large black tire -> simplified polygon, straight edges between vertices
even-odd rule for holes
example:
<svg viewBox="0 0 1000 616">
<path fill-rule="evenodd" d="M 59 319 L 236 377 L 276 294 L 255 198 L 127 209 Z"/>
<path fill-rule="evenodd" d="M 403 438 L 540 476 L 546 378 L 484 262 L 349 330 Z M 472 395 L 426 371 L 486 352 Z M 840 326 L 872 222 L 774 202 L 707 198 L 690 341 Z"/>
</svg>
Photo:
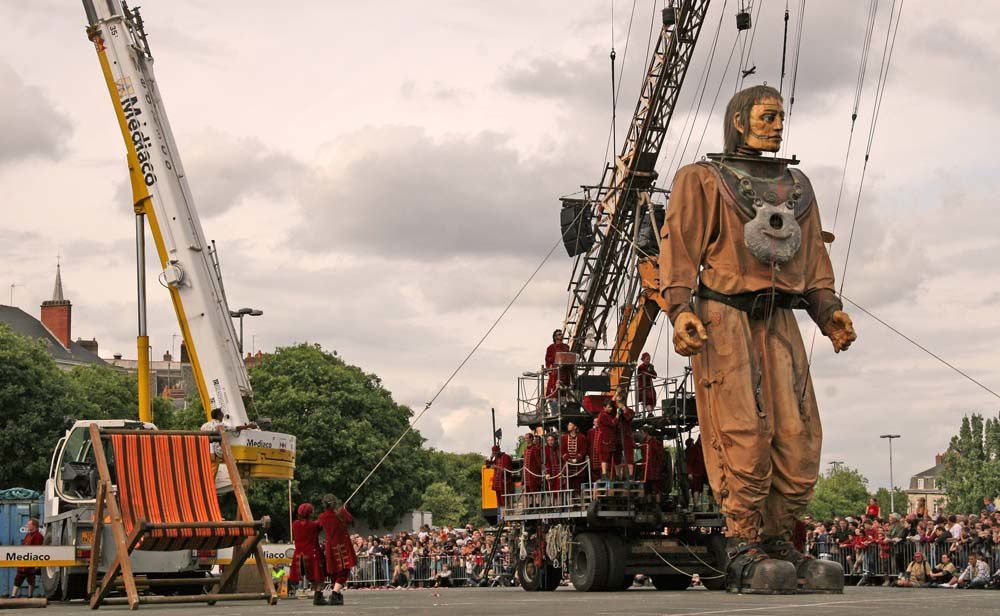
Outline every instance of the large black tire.
<svg viewBox="0 0 1000 616">
<path fill-rule="evenodd" d="M 707 537 L 705 544 L 712 559 L 706 559 L 717 571 L 708 570 L 702 577 L 702 582 L 706 589 L 711 590 L 725 590 L 726 585 L 725 572 L 728 566 L 727 540 L 725 536 L 720 534 L 712 534 Z"/>
<path fill-rule="evenodd" d="M 560 584 L 562 577 L 562 569 L 553 566 L 549 564 L 545 566 L 545 577 L 542 582 L 542 590 L 547 591 L 553 591 L 557 589 Z"/>
<path fill-rule="evenodd" d="M 542 581 L 541 570 L 535 564 L 533 559 L 529 558 L 523 560 L 518 563 L 518 577 L 521 585 L 524 590 L 532 592 L 542 590 Z"/>
<path fill-rule="evenodd" d="M 574 552 L 570 569 L 570 580 L 576 590 L 584 592 L 592 592 L 601 591 L 607 588 L 608 579 L 608 554 L 606 544 L 602 537 L 597 533 L 585 532 L 576 536 Z"/>
<path fill-rule="evenodd" d="M 661 591 L 677 591 L 687 589 L 690 585 L 690 579 L 686 576 L 678 574 L 659 574 L 657 575 L 651 575 L 650 578 L 655 588 Z"/>
<path fill-rule="evenodd" d="M 621 536 L 613 533 L 602 534 L 608 554 L 608 572 L 607 576 L 608 582 L 606 590 L 613 591 L 620 591 L 624 582 L 625 576 L 626 554 L 627 552 L 625 543 Z"/>
</svg>

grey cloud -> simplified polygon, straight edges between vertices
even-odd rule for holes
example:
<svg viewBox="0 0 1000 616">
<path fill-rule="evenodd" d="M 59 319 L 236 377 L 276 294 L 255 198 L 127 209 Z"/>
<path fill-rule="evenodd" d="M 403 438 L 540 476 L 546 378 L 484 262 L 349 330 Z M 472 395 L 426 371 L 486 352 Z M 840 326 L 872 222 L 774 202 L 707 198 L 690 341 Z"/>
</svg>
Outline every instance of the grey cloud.
<svg viewBox="0 0 1000 616">
<path fill-rule="evenodd" d="M 489 132 L 466 138 L 433 139 L 418 129 L 394 127 L 369 131 L 350 138 L 344 148 L 361 147 L 361 153 L 339 170 L 321 170 L 301 195 L 308 222 L 294 233 L 304 247 L 317 252 L 336 248 L 414 260 L 443 260 L 471 255 L 535 255 L 548 248 L 558 235 L 558 197 L 568 178 L 584 176 L 585 169 L 570 155 L 553 159 L 526 159 L 507 143 L 506 136 Z"/>
<path fill-rule="evenodd" d="M 72 125 L 69 119 L 56 108 L 52 100 L 39 88 L 28 83 L 8 64 L 0 62 L 0 89 L 4 94 L 0 101 L 0 132 L 3 136 L 3 143 L 0 147 L 0 165 L 14 162 L 33 157 L 58 159 L 66 152 L 66 144 L 72 132 Z"/>
</svg>

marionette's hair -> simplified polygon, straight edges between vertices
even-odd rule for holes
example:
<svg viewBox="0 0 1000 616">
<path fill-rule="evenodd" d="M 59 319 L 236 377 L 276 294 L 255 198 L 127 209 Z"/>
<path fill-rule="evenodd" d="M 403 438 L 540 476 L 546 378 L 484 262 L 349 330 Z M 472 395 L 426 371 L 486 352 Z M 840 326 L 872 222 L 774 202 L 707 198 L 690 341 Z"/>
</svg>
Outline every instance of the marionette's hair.
<svg viewBox="0 0 1000 616">
<path fill-rule="evenodd" d="M 781 94 L 771 86 L 763 85 L 757 85 L 745 89 L 738 92 L 732 97 L 727 105 L 724 117 L 724 153 L 735 153 L 744 142 L 745 137 L 749 132 L 749 124 L 750 110 L 755 103 L 763 99 L 772 98 L 783 101 Z M 742 134 L 737 130 L 732 118 L 739 113 L 739 122 L 743 130 Z"/>
</svg>

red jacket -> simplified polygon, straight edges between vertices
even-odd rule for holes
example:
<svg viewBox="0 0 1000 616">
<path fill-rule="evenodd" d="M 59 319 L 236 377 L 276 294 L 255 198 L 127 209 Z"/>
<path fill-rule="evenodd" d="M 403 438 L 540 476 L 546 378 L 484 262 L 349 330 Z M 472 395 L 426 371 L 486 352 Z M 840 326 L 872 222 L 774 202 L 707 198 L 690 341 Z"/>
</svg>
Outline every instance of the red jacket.
<svg viewBox="0 0 1000 616">
<path fill-rule="evenodd" d="M 631 408 L 623 407 L 621 410 L 621 416 L 619 419 L 619 437 L 620 441 L 618 445 L 622 452 L 625 464 L 632 464 L 634 461 L 634 456 L 635 442 L 632 427 L 632 423 L 635 413 Z"/>
<path fill-rule="evenodd" d="M 352 569 L 357 563 L 356 553 L 350 537 L 348 525 L 354 520 L 346 507 L 342 507 L 338 512 L 328 508 L 319 515 L 318 520 L 324 531 L 326 537 L 324 549 L 327 574 L 332 576 L 342 571 Z"/>
<path fill-rule="evenodd" d="M 492 485 L 492 489 L 496 492 L 499 505 L 503 505 L 502 499 L 504 495 L 513 492 L 513 486 L 514 482 L 512 474 L 509 472 L 512 468 L 512 457 L 506 453 L 502 452 L 493 459 L 492 464 L 494 471 Z"/>
<path fill-rule="evenodd" d="M 556 358 L 556 353 L 561 352 L 569 352 L 570 348 L 567 344 L 561 342 L 550 344 L 547 348 L 545 354 L 545 366 L 548 370 L 548 375 L 546 387 L 545 397 L 550 398 L 555 397 L 557 379 L 565 384 L 569 382 L 570 371 L 565 369 L 555 370 Z"/>
<path fill-rule="evenodd" d="M 662 441 L 654 437 L 647 437 L 642 444 L 643 462 L 643 481 L 662 484 L 663 474 L 664 449 Z"/>
<path fill-rule="evenodd" d="M 557 490 L 561 489 L 561 480 L 560 473 L 562 465 L 561 462 L 561 457 L 558 444 L 552 446 L 546 445 L 544 449 L 545 459 L 545 474 L 551 477 L 548 488 L 550 490 Z"/>
<path fill-rule="evenodd" d="M 596 448 L 598 460 L 603 463 L 611 463 L 613 455 L 619 448 L 618 428 L 619 422 L 617 415 L 602 410 L 595 421 L 596 425 Z"/>
<path fill-rule="evenodd" d="M 311 582 L 321 581 L 322 577 L 318 538 L 321 527 L 315 520 L 299 518 L 292 523 L 292 531 L 295 547 L 289 580 L 297 584 L 303 574 Z"/>
<path fill-rule="evenodd" d="M 536 492 L 540 490 L 540 475 L 542 474 L 541 459 L 541 446 L 534 440 L 525 450 L 524 455 L 522 483 L 524 487 L 524 492 Z"/>
<path fill-rule="evenodd" d="M 640 364 L 637 369 L 638 392 L 639 401 L 646 406 L 656 406 L 656 394 L 653 380 L 657 375 L 653 364 Z"/>
</svg>

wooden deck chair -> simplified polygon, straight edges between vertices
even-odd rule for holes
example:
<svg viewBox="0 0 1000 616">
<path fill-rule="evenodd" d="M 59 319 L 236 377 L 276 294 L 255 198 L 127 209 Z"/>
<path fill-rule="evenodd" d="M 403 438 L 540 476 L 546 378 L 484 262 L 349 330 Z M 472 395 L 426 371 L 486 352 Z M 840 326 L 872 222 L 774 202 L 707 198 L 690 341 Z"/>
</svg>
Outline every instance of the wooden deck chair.
<svg viewBox="0 0 1000 616">
<path fill-rule="evenodd" d="M 189 431 L 103 429 L 91 424 L 90 433 L 100 478 L 97 491 L 93 541 L 88 579 L 90 607 L 96 609 L 103 604 L 128 604 L 132 610 L 145 603 L 213 602 L 223 600 L 263 599 L 274 605 L 277 598 L 260 542 L 270 522 L 268 516 L 254 521 L 225 433 Z M 134 550 L 187 550 L 218 549 L 234 547 L 231 563 L 219 577 L 154 579 L 134 576 L 130 556 Z M 222 520 L 210 458 L 210 443 L 218 443 L 234 489 L 239 521 Z M 264 589 L 259 593 L 230 593 L 241 567 L 251 556 L 254 560 Z M 177 596 L 140 595 L 138 591 L 165 585 L 213 586 L 204 594 Z M 110 567 L 98 581 L 103 526 L 110 526 L 116 548 L 116 555 Z M 107 597 L 109 592 L 124 587 L 127 597 Z M 113 458 L 110 467 L 104 444 L 109 443 Z"/>
</svg>

